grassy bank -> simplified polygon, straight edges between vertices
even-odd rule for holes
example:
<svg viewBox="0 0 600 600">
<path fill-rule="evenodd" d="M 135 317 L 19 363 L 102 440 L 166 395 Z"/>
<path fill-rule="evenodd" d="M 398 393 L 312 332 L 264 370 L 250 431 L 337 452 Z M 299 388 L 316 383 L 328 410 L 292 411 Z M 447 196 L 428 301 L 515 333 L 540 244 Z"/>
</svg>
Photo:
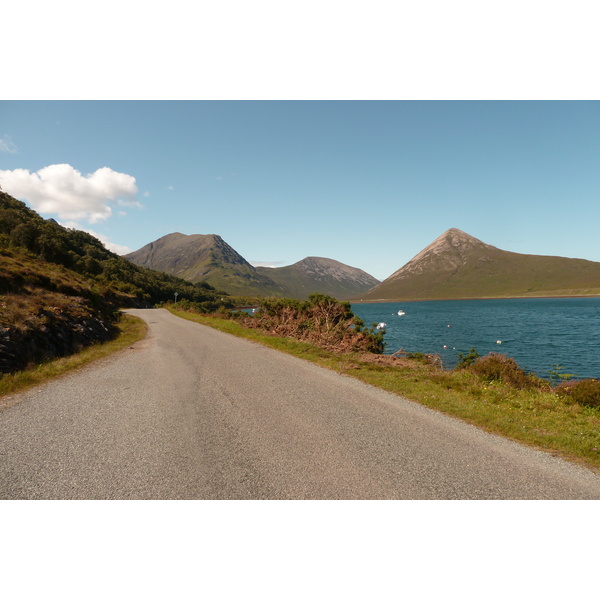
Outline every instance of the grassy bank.
<svg viewBox="0 0 600 600">
<path fill-rule="evenodd" d="M 124 313 L 118 324 L 119 334 L 115 339 L 101 344 L 96 344 L 88 347 L 82 351 L 69 356 L 53 360 L 19 372 L 0 376 L 0 407 L 2 404 L 2 396 L 23 391 L 29 388 L 46 382 L 57 377 L 67 374 L 92 362 L 119 351 L 144 338 L 147 331 L 147 326 L 143 320 Z"/>
<path fill-rule="evenodd" d="M 304 342 L 273 336 L 255 329 L 246 329 L 234 321 L 193 313 L 171 310 L 176 315 L 299 357 L 420 403 L 458 418 L 489 431 L 596 469 L 600 469 L 600 409 L 584 406 L 558 395 L 551 389 L 520 389 L 498 381 L 488 382 L 467 370 L 444 371 L 422 360 L 371 354 L 336 354 Z"/>
</svg>

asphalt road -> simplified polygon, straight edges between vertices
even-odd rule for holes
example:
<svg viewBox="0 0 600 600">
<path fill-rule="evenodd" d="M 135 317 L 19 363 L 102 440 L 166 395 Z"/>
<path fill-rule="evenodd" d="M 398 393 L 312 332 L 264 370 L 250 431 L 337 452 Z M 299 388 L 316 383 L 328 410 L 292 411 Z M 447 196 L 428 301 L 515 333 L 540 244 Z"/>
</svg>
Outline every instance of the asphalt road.
<svg viewBox="0 0 600 600">
<path fill-rule="evenodd" d="M 176 317 L 164 310 L 131 310 L 150 324 L 149 337 L 120 353 L 63 378 L 11 398 L 0 412 L 0 499 L 585 499 L 600 499 L 600 476 L 542 452 L 534 451 L 352 379 L 267 348 Z"/>
</svg>

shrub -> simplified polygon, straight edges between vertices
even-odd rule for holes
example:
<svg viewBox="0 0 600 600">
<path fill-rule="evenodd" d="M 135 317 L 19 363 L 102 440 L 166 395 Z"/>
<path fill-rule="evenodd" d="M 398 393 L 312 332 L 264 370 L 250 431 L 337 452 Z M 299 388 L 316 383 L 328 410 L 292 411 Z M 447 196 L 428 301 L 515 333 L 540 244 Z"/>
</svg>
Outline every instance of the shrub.
<svg viewBox="0 0 600 600">
<path fill-rule="evenodd" d="M 519 389 L 524 389 L 537 387 L 537 383 L 536 379 L 529 375 L 522 369 L 518 365 L 515 360 L 505 355 L 491 352 L 488 355 L 478 358 L 467 368 L 485 381 L 499 381 Z"/>
<path fill-rule="evenodd" d="M 548 372 L 549 379 L 552 384 L 560 383 L 561 382 L 565 382 L 571 379 L 576 376 L 573 374 L 563 372 L 565 367 L 558 365 L 551 365 L 555 368 Z"/>
<path fill-rule="evenodd" d="M 315 344 L 326 349 L 341 352 L 365 351 L 380 354 L 384 350 L 383 333 L 364 327 L 364 322 L 353 314 L 349 302 L 339 302 L 334 298 L 321 294 L 312 294 L 306 302 L 287 298 L 273 298 L 265 299 L 257 313 L 253 315 L 237 312 L 232 315 L 245 326 L 264 330 L 279 336 L 290 337 Z"/>
<path fill-rule="evenodd" d="M 472 347 L 467 355 L 463 355 L 463 352 L 458 353 L 458 361 L 457 368 L 464 368 L 473 364 L 480 356 L 474 347 Z"/>
<path fill-rule="evenodd" d="M 584 406 L 595 408 L 600 408 L 600 380 L 590 379 L 583 379 L 585 380 L 573 381 L 573 380 L 562 383 L 555 388 L 555 392 L 561 397 Z"/>
</svg>

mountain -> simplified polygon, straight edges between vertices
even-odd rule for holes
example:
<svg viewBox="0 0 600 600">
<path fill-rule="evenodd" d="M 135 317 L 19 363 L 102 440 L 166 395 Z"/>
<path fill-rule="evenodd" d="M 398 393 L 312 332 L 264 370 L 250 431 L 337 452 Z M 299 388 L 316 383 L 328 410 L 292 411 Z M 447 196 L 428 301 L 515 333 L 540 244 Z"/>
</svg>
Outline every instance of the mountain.
<svg viewBox="0 0 600 600">
<path fill-rule="evenodd" d="M 580 259 L 523 254 L 506 251 L 484 243 L 460 230 L 452 228 L 444 233 L 407 263 L 381 283 L 362 295 L 356 295 L 355 300 L 382 301 L 473 298 L 600 295 L 600 263 Z"/>
<path fill-rule="evenodd" d="M 256 267 L 257 271 L 267 276 L 285 288 L 287 296 L 300 299 L 306 299 L 311 293 L 316 292 L 332 296 L 340 300 L 351 298 L 368 290 L 379 283 L 377 279 L 362 270 L 352 267 L 331 259 L 318 257 L 308 257 L 298 262 L 288 266 L 276 268 Z"/>
<path fill-rule="evenodd" d="M 125 257 L 137 265 L 165 272 L 195 283 L 206 282 L 233 295 L 286 297 L 305 299 L 312 293 L 316 292 L 342 299 L 348 298 L 367 290 L 378 284 L 378 280 L 361 270 L 327 258 L 308 257 L 292 265 L 278 268 L 254 267 L 249 263 L 218 235 L 189 234 L 173 233 L 162 237 Z"/>
<path fill-rule="evenodd" d="M 218 235 L 187 235 L 179 233 L 172 233 L 161 238 L 124 257 L 137 265 L 161 271 L 195 283 L 204 282 L 234 295 L 251 296 L 281 296 L 285 295 L 282 287 L 270 278 L 260 273 Z"/>
</svg>

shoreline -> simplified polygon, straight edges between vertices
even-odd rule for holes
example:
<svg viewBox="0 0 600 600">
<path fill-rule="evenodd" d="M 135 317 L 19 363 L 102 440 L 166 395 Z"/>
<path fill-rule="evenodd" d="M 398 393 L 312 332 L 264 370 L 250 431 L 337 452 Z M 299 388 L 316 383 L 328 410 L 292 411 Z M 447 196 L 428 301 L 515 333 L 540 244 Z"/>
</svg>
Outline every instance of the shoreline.
<svg viewBox="0 0 600 600">
<path fill-rule="evenodd" d="M 401 299 L 386 299 L 364 300 L 346 300 L 352 304 L 396 303 L 439 301 L 453 301 L 476 300 L 497 300 L 520 299 L 534 299 L 589 298 L 600 298 L 600 294 L 571 294 L 569 295 L 558 295 L 522 296 L 515 295 L 509 296 L 462 297 L 444 298 L 423 298 Z"/>
</svg>

